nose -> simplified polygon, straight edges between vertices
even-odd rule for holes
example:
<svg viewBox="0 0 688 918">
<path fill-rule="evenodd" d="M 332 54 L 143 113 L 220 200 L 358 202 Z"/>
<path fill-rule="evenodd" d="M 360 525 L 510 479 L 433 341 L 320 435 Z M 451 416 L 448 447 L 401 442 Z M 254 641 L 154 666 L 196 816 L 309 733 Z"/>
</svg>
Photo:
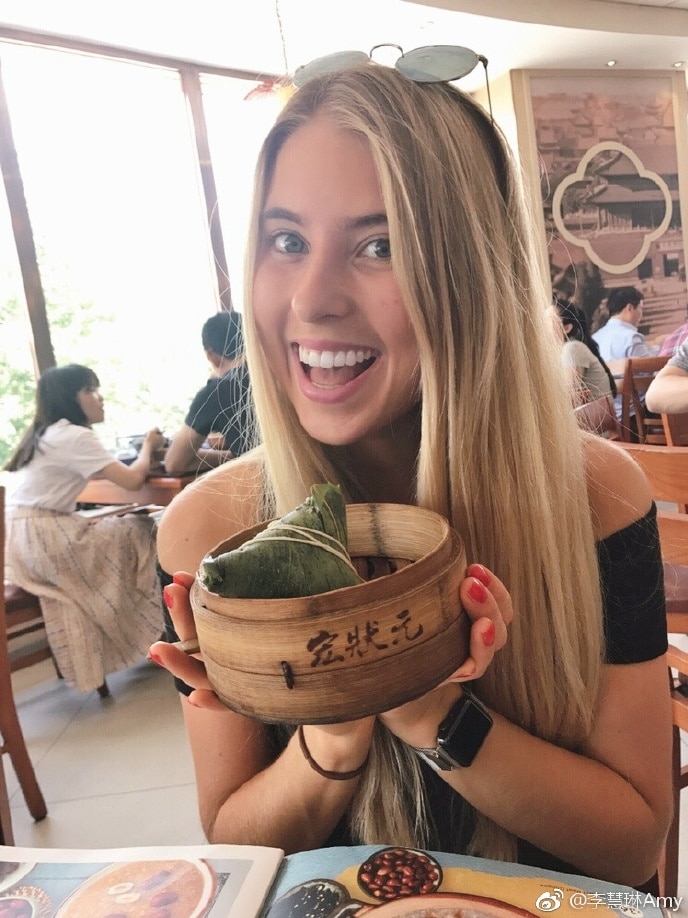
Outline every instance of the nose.
<svg viewBox="0 0 688 918">
<path fill-rule="evenodd" d="M 346 263 L 334 253 L 312 250 L 299 267 L 292 293 L 292 310 L 302 321 L 312 323 L 331 318 L 340 318 L 349 314 L 353 308 L 353 301 Z"/>
</svg>

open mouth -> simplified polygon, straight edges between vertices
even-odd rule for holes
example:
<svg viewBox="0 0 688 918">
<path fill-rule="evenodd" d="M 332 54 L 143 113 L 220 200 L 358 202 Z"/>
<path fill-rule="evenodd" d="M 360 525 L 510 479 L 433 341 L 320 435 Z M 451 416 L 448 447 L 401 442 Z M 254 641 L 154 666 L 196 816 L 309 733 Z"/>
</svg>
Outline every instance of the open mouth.
<svg viewBox="0 0 688 918">
<path fill-rule="evenodd" d="M 371 349 L 316 350 L 298 345 L 298 357 L 304 372 L 311 382 L 316 385 L 339 386 L 344 385 L 356 378 L 370 368 L 379 356 L 379 351 Z"/>
</svg>

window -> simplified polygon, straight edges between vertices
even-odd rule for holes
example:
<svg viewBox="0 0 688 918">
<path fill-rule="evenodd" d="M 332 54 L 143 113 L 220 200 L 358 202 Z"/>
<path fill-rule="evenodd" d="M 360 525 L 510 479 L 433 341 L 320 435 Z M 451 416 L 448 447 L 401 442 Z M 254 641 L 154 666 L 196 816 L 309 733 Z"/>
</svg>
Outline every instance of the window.
<svg viewBox="0 0 688 918">
<path fill-rule="evenodd" d="M 39 47 L 0 43 L 0 54 L 13 131 L 35 241 L 57 364 L 76 361 L 93 367 L 101 378 L 108 420 L 98 431 L 110 446 L 116 436 L 140 433 L 156 425 L 172 433 L 181 422 L 192 397 L 208 375 L 200 340 L 201 323 L 216 310 L 218 302 L 195 151 L 178 74 L 173 70 Z M 18 297 L 14 270 L 8 282 L 3 277 L 1 312 Z M 7 245 L 7 206 L 4 194 L 0 211 L 0 245 Z M 13 358 L 21 369 L 26 363 L 18 353 Z"/>
<path fill-rule="evenodd" d="M 254 89 L 256 84 L 241 80 L 203 74 L 202 81 L 203 100 L 218 197 L 218 203 L 234 307 L 241 310 L 243 298 L 243 262 L 253 184 L 255 162 L 263 140 L 275 119 L 282 104 L 280 98 L 272 92 L 262 94 Z M 252 89 L 251 98 L 245 98 Z"/>
<path fill-rule="evenodd" d="M 4 465 L 33 415 L 34 393 L 34 363 L 30 344 L 31 337 L 25 300 L 7 200 L 4 194 L 0 194 L 0 279 L 0 387 L 2 410 L 0 414 L 0 469 Z"/>
</svg>

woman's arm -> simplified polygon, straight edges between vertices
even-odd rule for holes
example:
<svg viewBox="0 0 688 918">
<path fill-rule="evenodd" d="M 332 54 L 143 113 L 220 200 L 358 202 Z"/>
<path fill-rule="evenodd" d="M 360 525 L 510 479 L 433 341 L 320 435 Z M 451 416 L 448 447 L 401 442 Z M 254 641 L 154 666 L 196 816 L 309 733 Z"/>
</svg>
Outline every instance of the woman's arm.
<svg viewBox="0 0 688 918">
<path fill-rule="evenodd" d="M 142 487 L 149 472 L 153 453 L 157 449 L 161 448 L 164 444 L 165 438 L 159 429 L 155 428 L 147 432 L 137 458 L 130 466 L 115 460 L 103 468 L 98 477 L 106 478 L 124 489 L 135 491 Z"/>
<path fill-rule="evenodd" d="M 182 704 L 196 772 L 200 815 L 209 842 L 268 845 L 282 847 L 287 853 L 322 846 L 343 815 L 359 783 L 359 778 L 343 781 L 324 779 L 311 768 L 300 750 L 297 737 L 293 737 L 277 760 L 271 763 L 264 728 L 259 723 L 225 710 L 221 712 L 195 708 L 187 698 Z M 341 726 L 339 736 L 330 728 L 303 728 L 312 754 L 318 760 L 318 748 L 314 734 L 328 732 L 328 755 L 321 755 L 322 765 L 342 772 L 355 769 L 366 759 L 374 720 L 370 719 Z M 336 742 L 340 751 L 336 757 L 332 753 Z"/>
<path fill-rule="evenodd" d="M 658 413 L 683 413 L 688 412 L 688 372 L 679 366 L 667 365 L 658 372 L 647 391 L 645 403 L 648 410 Z"/>
<path fill-rule="evenodd" d="M 662 656 L 644 663 L 604 666 L 592 732 L 578 753 L 563 749 L 535 737 L 495 713 L 493 728 L 471 767 L 442 773 L 442 777 L 476 808 L 519 837 L 575 866 L 582 873 L 633 885 L 646 881 L 655 871 L 671 815 L 671 720 L 666 659 Z M 646 481 L 633 459 L 600 438 L 590 438 L 587 452 L 590 480 L 590 496 L 599 538 L 605 538 L 645 515 L 651 503 Z M 409 711 L 408 705 L 384 716 L 390 729 L 414 747 L 434 747 L 439 724 L 460 692 L 460 688 L 443 686 L 436 694 L 433 704 L 425 697 L 423 710 Z M 501 603 L 500 583 L 489 587 Z"/>
<path fill-rule="evenodd" d="M 165 469 L 170 474 L 178 474 L 185 471 L 191 471 L 204 470 L 216 467 L 235 457 L 231 450 L 203 447 L 206 437 L 198 433 L 192 428 L 184 424 L 173 438 L 165 457 Z"/>
<path fill-rule="evenodd" d="M 471 767 L 440 773 L 443 778 L 477 809 L 519 837 L 575 866 L 582 873 L 631 886 L 645 881 L 655 872 L 671 814 L 670 757 L 670 714 L 668 701 L 666 661 L 661 658 L 646 663 L 605 667 L 593 732 L 579 753 L 571 752 L 536 738 L 492 711 L 494 725 Z M 389 727 L 413 747 L 435 747 L 438 726 L 460 692 L 448 695 L 445 688 L 441 706 L 424 722 L 400 730 L 394 718 L 386 718 Z"/>
</svg>

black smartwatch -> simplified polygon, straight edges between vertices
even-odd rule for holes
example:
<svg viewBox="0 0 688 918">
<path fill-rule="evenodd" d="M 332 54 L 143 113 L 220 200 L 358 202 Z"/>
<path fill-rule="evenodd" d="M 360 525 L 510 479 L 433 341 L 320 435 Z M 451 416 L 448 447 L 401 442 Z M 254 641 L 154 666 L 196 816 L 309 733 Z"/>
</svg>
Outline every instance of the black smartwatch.
<svg viewBox="0 0 688 918">
<path fill-rule="evenodd" d="M 439 726 L 437 744 L 435 748 L 419 748 L 413 747 L 418 755 L 436 770 L 447 771 L 460 767 L 467 767 L 471 765 L 483 744 L 493 725 L 493 720 L 489 712 L 482 702 L 466 689 Z"/>
</svg>

